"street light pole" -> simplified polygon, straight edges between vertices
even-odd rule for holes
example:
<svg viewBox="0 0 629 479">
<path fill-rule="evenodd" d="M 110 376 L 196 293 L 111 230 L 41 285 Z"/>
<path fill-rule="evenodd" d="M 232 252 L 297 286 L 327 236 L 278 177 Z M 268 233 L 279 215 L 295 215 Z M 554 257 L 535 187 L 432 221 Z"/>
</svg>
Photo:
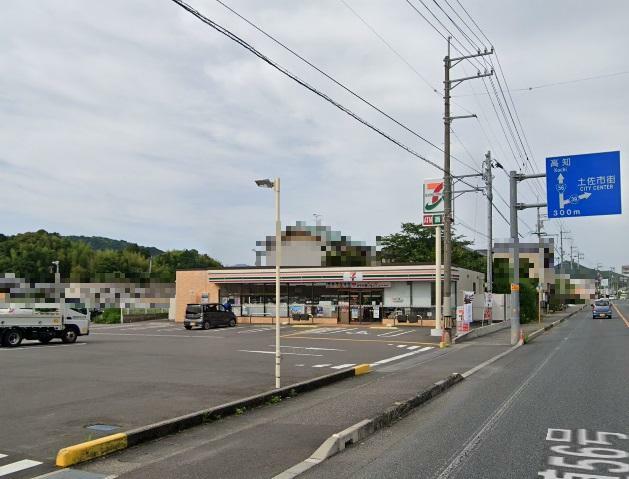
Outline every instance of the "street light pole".
<svg viewBox="0 0 629 479">
<path fill-rule="evenodd" d="M 281 386 L 281 361 L 280 338 L 280 276 L 281 254 L 281 231 L 280 208 L 280 178 L 276 177 L 273 183 L 273 187 L 275 192 L 275 218 L 276 240 L 276 310 L 275 321 L 276 325 L 275 336 L 276 349 L 275 354 L 275 386 L 278 390 Z"/>
<path fill-rule="evenodd" d="M 256 186 L 266 188 L 272 188 L 275 193 L 275 240 L 276 244 L 275 267 L 275 281 L 276 285 L 275 300 L 275 327 L 275 386 L 278 390 L 281 386 L 281 359 L 280 336 L 280 277 L 281 255 L 281 231 L 280 208 L 280 178 L 278 177 L 272 181 L 269 179 L 255 180 Z"/>
</svg>

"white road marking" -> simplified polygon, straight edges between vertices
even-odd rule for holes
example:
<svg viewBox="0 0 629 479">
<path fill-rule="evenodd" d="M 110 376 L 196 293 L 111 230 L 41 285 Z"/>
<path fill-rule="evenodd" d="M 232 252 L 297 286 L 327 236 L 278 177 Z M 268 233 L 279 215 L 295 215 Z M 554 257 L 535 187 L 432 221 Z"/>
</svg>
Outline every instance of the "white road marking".
<svg viewBox="0 0 629 479">
<path fill-rule="evenodd" d="M 419 346 L 415 345 L 416 346 L 411 346 L 406 349 L 410 350 L 414 350 L 419 348 Z"/>
<path fill-rule="evenodd" d="M 32 344 L 22 345 L 18 347 L 14 348 L 0 348 L 0 352 L 15 352 L 25 350 L 47 349 L 64 347 L 68 347 L 84 345 L 88 343 L 76 343 L 72 344 L 52 344 L 54 345 L 46 344 L 48 345 L 40 344 Z"/>
<path fill-rule="evenodd" d="M 302 367 L 306 365 L 303 364 L 295 364 L 296 367 Z"/>
<path fill-rule="evenodd" d="M 7 455 L 3 454 L 0 453 L 0 459 L 1 459 L 5 457 L 7 457 Z"/>
<path fill-rule="evenodd" d="M 407 353 L 392 357 L 381 360 L 375 362 L 370 364 L 370 366 L 375 366 L 388 363 L 394 361 L 420 353 L 434 348 L 432 347 L 424 347 L 424 348 Z"/>
<path fill-rule="evenodd" d="M 390 334 L 386 336 L 386 338 L 390 338 L 403 335 L 406 334 L 408 334 L 412 331 L 403 331 L 401 332 L 395 332 L 394 334 Z"/>
<path fill-rule="evenodd" d="M 330 369 L 342 369 L 347 368 L 353 366 L 355 366 L 355 363 L 351 363 L 347 364 L 343 364 L 336 366 L 334 366 Z"/>
<path fill-rule="evenodd" d="M 298 353 L 283 352 L 280 354 L 284 355 L 288 355 L 307 356 L 312 356 L 321 357 L 324 355 L 320 354 Z M 248 350 L 237 350 L 240 352 L 258 353 L 261 354 L 275 354 L 275 351 L 270 351 Z"/>
<path fill-rule="evenodd" d="M 180 338 L 209 338 L 213 339 L 218 338 L 224 338 L 224 336 L 194 335 L 188 335 L 182 334 L 178 335 L 170 334 L 157 334 L 135 333 L 98 333 L 92 332 L 91 335 L 103 335 L 126 336 L 153 337 L 165 338 L 169 337 Z"/>
<path fill-rule="evenodd" d="M 397 345 L 397 348 L 404 348 L 408 345 L 404 344 L 399 344 L 401 345 Z"/>
<path fill-rule="evenodd" d="M 313 347 L 309 347 L 287 346 L 283 346 L 282 344 L 281 348 L 302 349 L 308 350 L 323 351 L 346 351 L 342 349 L 327 348 Z M 275 345 L 268 345 L 268 347 L 275 347 Z"/>
<path fill-rule="evenodd" d="M 4 476 L 12 473 L 20 471 L 37 466 L 42 464 L 42 462 L 25 459 L 9 464 L 0 467 L 0 476 Z"/>
<path fill-rule="evenodd" d="M 319 364 L 311 366 L 315 368 L 320 368 L 327 367 L 332 365 L 332 363 L 325 363 L 323 364 Z"/>
</svg>

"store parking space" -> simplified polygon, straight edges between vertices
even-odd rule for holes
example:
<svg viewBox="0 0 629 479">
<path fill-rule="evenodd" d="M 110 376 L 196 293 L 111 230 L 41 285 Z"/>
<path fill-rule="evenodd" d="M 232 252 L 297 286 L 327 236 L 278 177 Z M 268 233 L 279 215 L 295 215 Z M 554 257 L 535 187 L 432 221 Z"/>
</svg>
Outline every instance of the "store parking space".
<svg viewBox="0 0 629 479">
<path fill-rule="evenodd" d="M 274 385 L 275 328 L 271 326 L 242 326 L 204 330 L 186 330 L 180 325 L 165 320 L 122 325 L 94 325 L 89 336 L 80 337 L 76 344 L 69 345 L 53 342 L 47 345 L 26 341 L 19 348 L 0 348 L 4 372 L 3 393 L 0 397 L 0 421 L 3 425 L 3 433 L 0 437 L 0 450 L 51 462 L 59 448 L 108 434 L 87 428 L 95 424 L 112 425 L 114 433 L 272 389 Z M 357 364 L 370 363 L 376 368 L 412 357 L 430 354 L 438 349 L 419 328 L 330 327 L 307 328 L 283 324 L 281 328 L 282 384 L 288 384 L 331 373 Z"/>
</svg>

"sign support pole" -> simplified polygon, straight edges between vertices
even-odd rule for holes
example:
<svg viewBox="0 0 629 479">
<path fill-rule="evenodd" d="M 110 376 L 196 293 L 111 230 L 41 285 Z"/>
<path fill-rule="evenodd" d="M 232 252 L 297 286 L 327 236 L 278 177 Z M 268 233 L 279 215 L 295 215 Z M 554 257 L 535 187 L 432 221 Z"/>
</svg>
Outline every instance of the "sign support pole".
<svg viewBox="0 0 629 479">
<path fill-rule="evenodd" d="M 441 253 L 441 226 L 437 225 L 435 231 L 435 254 L 436 258 L 435 269 L 436 272 L 435 277 L 435 305 L 436 309 L 435 314 L 435 329 L 442 330 L 442 303 L 441 280 L 441 260 L 442 262 Z"/>
</svg>

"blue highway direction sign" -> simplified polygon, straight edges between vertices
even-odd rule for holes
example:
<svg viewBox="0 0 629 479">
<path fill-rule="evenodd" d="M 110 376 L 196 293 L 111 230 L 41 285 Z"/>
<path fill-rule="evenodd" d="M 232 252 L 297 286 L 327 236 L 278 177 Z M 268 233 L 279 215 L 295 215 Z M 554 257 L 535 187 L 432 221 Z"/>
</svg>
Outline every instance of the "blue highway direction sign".
<svg viewBox="0 0 629 479">
<path fill-rule="evenodd" d="M 580 216 L 591 216 L 617 214 L 622 213 L 621 196 L 620 151 L 608 152 L 546 158 L 547 204 L 549 218 L 562 218 Z"/>
</svg>

